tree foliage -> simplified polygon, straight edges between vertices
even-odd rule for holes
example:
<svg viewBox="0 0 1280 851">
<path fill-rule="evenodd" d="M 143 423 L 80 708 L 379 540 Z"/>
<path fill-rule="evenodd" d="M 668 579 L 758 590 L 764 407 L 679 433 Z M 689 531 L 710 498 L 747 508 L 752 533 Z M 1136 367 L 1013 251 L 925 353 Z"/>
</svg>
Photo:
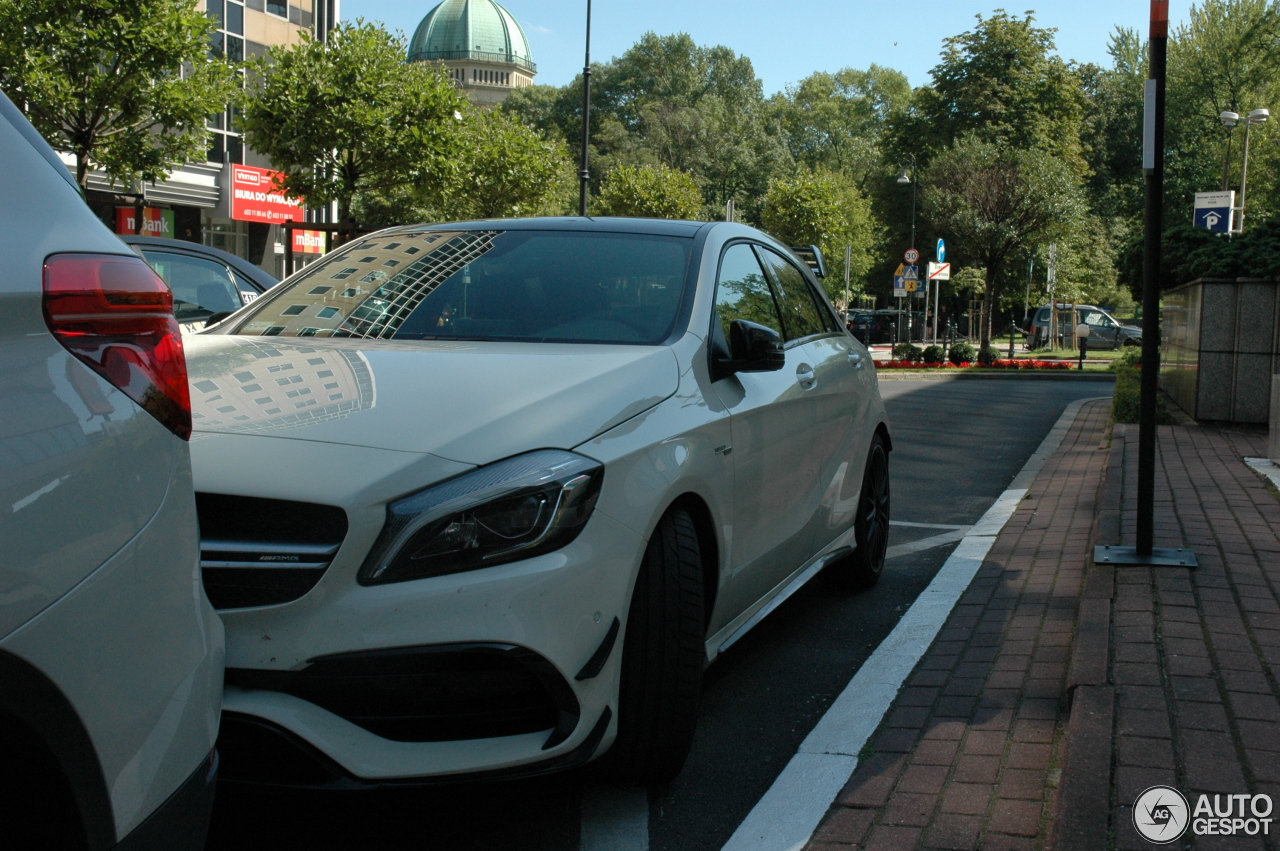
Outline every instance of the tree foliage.
<svg viewBox="0 0 1280 851">
<path fill-rule="evenodd" d="M 936 158 L 922 178 L 925 211 L 941 231 L 953 237 L 969 260 L 984 269 L 985 299 L 989 311 L 998 302 L 1004 283 L 1002 273 L 1011 258 L 1020 251 L 1036 247 L 1063 233 L 1082 215 L 1083 205 L 1076 177 L 1070 165 L 1052 154 L 1037 148 L 1017 148 L 971 138 L 960 141 Z M 989 348 L 988 325 L 982 324 L 982 350 Z"/>
<path fill-rule="evenodd" d="M 448 219 L 505 218 L 563 212 L 564 202 L 574 187 L 573 167 L 564 144 L 558 140 L 550 140 L 506 114 L 495 110 L 471 110 L 459 131 L 468 141 L 463 151 L 456 177 L 445 184 L 441 193 L 426 187 L 425 195 L 442 195 L 439 205 Z"/>
<path fill-rule="evenodd" d="M 796 162 L 812 169 L 823 169 L 849 175 L 865 190 L 869 179 L 881 166 L 881 137 L 890 115 L 906 107 L 910 100 L 911 90 L 905 76 L 897 71 L 873 64 L 867 71 L 846 68 L 834 73 L 816 72 L 772 99 L 772 107 L 782 128 L 788 150 Z"/>
<path fill-rule="evenodd" d="M 795 177 L 775 179 L 765 197 L 762 212 L 762 226 L 783 242 L 792 245 L 817 245 L 823 253 L 828 271 L 826 280 L 831 298 L 843 300 L 844 260 L 845 245 L 851 247 L 850 273 L 855 292 L 862 291 L 861 276 L 871 267 L 876 243 L 876 231 L 869 202 L 848 179 L 834 173 L 805 173 Z"/>
<path fill-rule="evenodd" d="M 604 181 L 592 212 L 599 215 L 671 219 L 696 219 L 701 209 L 702 199 L 698 187 L 689 174 L 664 166 L 623 166 L 614 169 Z"/>
<path fill-rule="evenodd" d="M 0 0 L 0 86 L 47 140 L 76 156 L 76 180 L 84 188 L 91 165 L 100 166 L 111 178 L 126 185 L 136 179 L 155 182 L 186 161 L 204 161 L 209 138 L 205 127 L 206 115 L 224 110 L 237 91 L 233 65 L 209 57 L 208 37 L 214 24 L 186 0 Z"/>
<path fill-rule="evenodd" d="M 404 62 L 405 42 L 381 27 L 358 21 L 334 28 L 325 44 L 311 39 L 294 48 L 276 47 L 253 64 L 254 90 L 245 111 L 246 141 L 285 173 L 284 189 L 315 204 L 337 201 L 340 220 L 350 220 L 352 200 L 358 192 L 391 191 L 404 187 L 446 184 L 456 177 L 464 141 L 458 127 L 468 103 L 440 68 L 429 63 Z"/>
<path fill-rule="evenodd" d="M 999 10 L 986 19 L 979 15 L 974 29 L 945 40 L 941 61 L 931 72 L 933 84 L 915 91 L 910 109 L 898 115 L 890 126 L 896 152 L 914 151 L 923 163 L 961 139 L 970 137 L 1015 148 L 1046 150 L 1083 172 L 1080 148 L 1080 127 L 1086 101 L 1079 76 L 1055 54 L 1054 30 L 1036 27 L 1030 12 L 1022 19 Z"/>
</svg>

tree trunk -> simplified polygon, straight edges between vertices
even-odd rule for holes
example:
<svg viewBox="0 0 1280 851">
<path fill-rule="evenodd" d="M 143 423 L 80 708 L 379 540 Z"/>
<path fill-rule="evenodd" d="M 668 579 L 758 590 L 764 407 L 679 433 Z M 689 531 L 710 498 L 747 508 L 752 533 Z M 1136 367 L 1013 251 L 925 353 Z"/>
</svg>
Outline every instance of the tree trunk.
<svg viewBox="0 0 1280 851">
<path fill-rule="evenodd" d="M 993 300 L 996 271 L 995 267 L 988 267 L 985 271 L 984 291 L 981 305 L 980 324 L 980 330 L 979 365 L 989 365 L 995 359 L 991 350 L 991 313 L 994 305 Z"/>
<path fill-rule="evenodd" d="M 89 169 L 88 156 L 86 152 L 80 151 L 76 151 L 76 181 L 83 191 L 87 192 L 87 178 Z"/>
</svg>

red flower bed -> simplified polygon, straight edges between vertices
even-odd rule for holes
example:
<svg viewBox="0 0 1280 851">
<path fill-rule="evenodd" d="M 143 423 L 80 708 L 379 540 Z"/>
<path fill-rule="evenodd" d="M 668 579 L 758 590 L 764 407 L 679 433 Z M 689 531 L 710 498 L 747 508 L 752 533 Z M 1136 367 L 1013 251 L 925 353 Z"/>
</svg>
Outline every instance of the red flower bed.
<svg viewBox="0 0 1280 851">
<path fill-rule="evenodd" d="M 1074 364 L 1062 361 L 1014 360 L 995 360 L 986 368 L 1003 369 L 1040 370 L 1069 370 L 1074 368 Z M 957 369 L 976 368 L 982 366 L 976 363 L 963 362 L 958 366 L 954 365 L 949 362 L 937 363 L 929 363 L 891 360 L 886 362 L 877 362 L 877 369 Z"/>
</svg>

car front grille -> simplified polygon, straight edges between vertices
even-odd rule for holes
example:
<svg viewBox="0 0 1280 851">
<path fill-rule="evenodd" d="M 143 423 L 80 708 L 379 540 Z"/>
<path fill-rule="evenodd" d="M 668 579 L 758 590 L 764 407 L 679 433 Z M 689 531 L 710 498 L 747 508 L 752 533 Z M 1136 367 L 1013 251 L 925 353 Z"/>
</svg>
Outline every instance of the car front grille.
<svg viewBox="0 0 1280 851">
<path fill-rule="evenodd" d="M 310 503 L 217 494 L 196 493 L 201 532 L 201 570 L 206 593 L 216 610 L 282 604 L 302 597 L 318 583 L 340 547 L 347 531 L 347 517 L 341 508 Z"/>
</svg>

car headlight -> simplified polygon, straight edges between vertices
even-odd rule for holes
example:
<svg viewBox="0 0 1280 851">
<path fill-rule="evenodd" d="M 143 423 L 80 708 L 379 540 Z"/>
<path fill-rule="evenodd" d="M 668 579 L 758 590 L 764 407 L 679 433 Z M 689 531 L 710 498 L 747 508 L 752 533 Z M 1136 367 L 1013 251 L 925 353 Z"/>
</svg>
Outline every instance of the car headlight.
<svg viewBox="0 0 1280 851">
<path fill-rule="evenodd" d="M 565 546 L 579 534 L 594 509 L 604 472 L 600 462 L 563 450 L 541 450 L 494 463 L 389 503 L 385 527 L 361 568 L 357 580 L 366 586 L 470 571 L 536 556 Z"/>
</svg>

